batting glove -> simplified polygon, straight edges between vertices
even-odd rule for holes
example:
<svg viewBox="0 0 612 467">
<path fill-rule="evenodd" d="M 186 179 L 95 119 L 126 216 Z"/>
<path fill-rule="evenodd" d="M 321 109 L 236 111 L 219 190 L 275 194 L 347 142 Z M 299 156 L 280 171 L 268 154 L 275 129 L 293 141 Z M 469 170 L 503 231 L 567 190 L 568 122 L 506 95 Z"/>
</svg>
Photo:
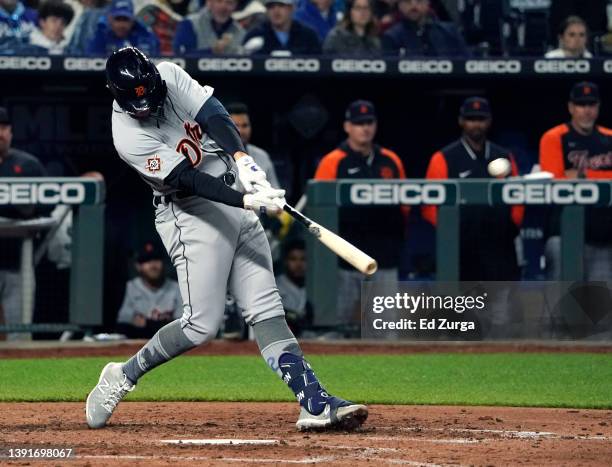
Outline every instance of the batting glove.
<svg viewBox="0 0 612 467">
<path fill-rule="evenodd" d="M 243 198 L 245 209 L 249 209 L 259 213 L 263 213 L 278 214 L 282 209 L 282 205 L 284 205 L 284 200 L 285 190 L 269 188 L 260 188 L 253 193 L 245 194 Z"/>
<path fill-rule="evenodd" d="M 248 156 L 243 156 L 236 161 L 238 169 L 238 177 L 244 188 L 247 193 L 252 193 L 255 189 L 260 188 L 268 189 L 272 187 L 268 181 L 267 181 L 265 172 L 255 163 L 252 157 Z"/>
</svg>

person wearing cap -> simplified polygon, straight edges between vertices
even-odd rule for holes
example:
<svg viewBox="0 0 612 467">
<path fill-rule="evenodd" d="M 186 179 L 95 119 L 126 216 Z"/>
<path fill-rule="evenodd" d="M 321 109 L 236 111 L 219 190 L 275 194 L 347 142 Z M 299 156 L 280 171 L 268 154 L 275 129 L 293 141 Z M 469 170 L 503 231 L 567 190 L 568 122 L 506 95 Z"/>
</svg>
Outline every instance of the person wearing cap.
<svg viewBox="0 0 612 467">
<path fill-rule="evenodd" d="M 132 46 L 136 47 L 148 55 L 157 56 L 160 52 L 159 40 L 150 29 L 145 26 L 142 22 L 135 18 L 133 5 L 131 0 L 113 0 L 106 15 L 101 16 L 98 22 L 96 30 L 87 47 L 87 53 L 93 55 L 102 55 L 107 56 L 114 51 L 127 46 Z"/>
<path fill-rule="evenodd" d="M 345 112 L 344 129 L 348 138 L 334 150 L 323 157 L 317 168 L 314 178 L 318 180 L 357 179 L 406 179 L 403 163 L 396 153 L 375 143 L 378 120 L 375 108 L 372 102 L 364 100 L 356 100 L 349 105 Z M 342 207 L 339 211 L 339 234 L 348 241 L 378 260 L 379 268 L 372 280 L 394 283 L 398 280 L 399 259 L 404 237 L 404 225 L 406 210 L 397 206 L 377 207 Z M 345 262 L 339 259 L 337 318 L 340 326 L 348 326 L 347 334 L 352 336 L 350 328 L 359 322 L 361 281 L 366 277 Z M 364 223 L 363 218 L 369 219 Z"/>
<path fill-rule="evenodd" d="M 189 15 L 178 25 L 173 47 L 176 54 L 183 54 L 193 52 L 197 52 L 201 54 L 230 55 L 242 54 L 242 42 L 245 36 L 245 30 L 231 17 L 237 7 L 237 0 L 207 0 L 206 5 L 199 12 Z"/>
<path fill-rule="evenodd" d="M 3 238 L 0 242 L 0 323 L 13 324 L 21 323 L 22 299 L 22 283 L 19 271 L 20 263 L 21 240 L 17 238 Z M 37 158 L 26 152 L 11 147 L 13 135 L 11 119 L 6 108 L 0 106 L 0 178 L 9 177 L 38 177 L 46 175 L 46 171 Z M 5 205 L 0 205 L 0 217 L 12 219 L 30 219 L 47 213 L 51 210 L 47 207 L 38 207 L 31 205 Z M 9 339 L 18 339 L 20 334 L 8 334 Z M 0 341 L 4 337 L 0 333 Z"/>
<path fill-rule="evenodd" d="M 250 54 L 286 56 L 291 55 L 317 55 L 321 53 L 321 45 L 316 32 L 310 27 L 293 20 L 294 8 L 293 0 L 265 0 L 267 20 L 247 33 L 243 42 L 245 51 Z"/>
<path fill-rule="evenodd" d="M 460 281 L 480 280 L 497 281 L 512 281 L 521 279 L 514 242 L 519 233 L 519 228 L 522 222 L 524 210 L 523 206 L 503 207 L 466 206 L 461 208 L 460 223 Z M 465 100 L 460 108 L 458 121 L 461 132 L 460 138 L 432 155 L 426 173 L 426 179 L 457 179 L 490 178 L 487 167 L 490 162 L 499 158 L 506 158 L 511 162 L 511 175 L 518 175 L 518 170 L 513 156 L 510 151 L 488 140 L 488 135 L 492 121 L 492 114 L 489 101 L 481 97 L 470 97 Z M 434 226 L 437 226 L 437 206 L 423 206 L 421 210 L 422 217 Z"/>
<path fill-rule="evenodd" d="M 240 10 L 236 11 L 232 14 L 232 18 L 240 24 L 245 30 L 247 32 L 263 24 L 266 18 L 266 9 L 262 2 L 258 0 L 252 0 Z"/>
<path fill-rule="evenodd" d="M 15 0 L 0 0 L 0 52 L 4 54 L 13 53 L 20 51 L 29 44 L 30 35 L 36 27 L 37 14 L 36 10 L 26 7 L 21 1 Z"/>
<path fill-rule="evenodd" d="M 571 88 L 568 105 L 570 121 L 554 127 L 544 133 L 540 140 L 539 159 L 541 170 L 551 172 L 555 179 L 573 179 L 577 178 L 596 179 L 612 179 L 612 130 L 597 124 L 600 108 L 600 97 L 598 85 L 591 82 L 579 82 Z M 588 207 L 585 213 L 585 280 L 612 280 L 612 212 L 607 208 Z M 560 264 L 559 209 L 552 209 L 549 221 L 545 251 L 547 276 L 551 280 L 558 280 L 560 276 Z"/>
<path fill-rule="evenodd" d="M 131 338 L 150 338 L 163 326 L 180 317 L 183 311 L 183 306 L 179 288 L 177 281 L 166 277 L 163 260 L 164 256 L 159 248 L 154 242 L 150 241 L 141 246 L 136 256 L 135 266 L 138 276 L 127 282 L 123 302 L 119 311 L 117 321 L 117 331 Z"/>
<path fill-rule="evenodd" d="M 57 0 L 48 0 L 40 5 L 38 12 L 39 16 L 38 21 L 38 28 L 33 31 L 30 36 L 30 45 L 38 47 L 40 51 L 53 55 L 63 54 L 68 44 L 68 39 L 64 36 L 64 31 L 66 27 L 71 21 L 74 15 L 73 9 L 67 4 Z"/>
<path fill-rule="evenodd" d="M 464 57 L 470 54 L 464 39 L 458 29 L 453 23 L 439 21 L 430 15 L 430 0 L 398 0 L 398 7 L 401 14 L 401 20 L 388 29 L 382 36 L 382 47 L 387 55 L 410 57 L 434 56 L 441 57 Z"/>
</svg>

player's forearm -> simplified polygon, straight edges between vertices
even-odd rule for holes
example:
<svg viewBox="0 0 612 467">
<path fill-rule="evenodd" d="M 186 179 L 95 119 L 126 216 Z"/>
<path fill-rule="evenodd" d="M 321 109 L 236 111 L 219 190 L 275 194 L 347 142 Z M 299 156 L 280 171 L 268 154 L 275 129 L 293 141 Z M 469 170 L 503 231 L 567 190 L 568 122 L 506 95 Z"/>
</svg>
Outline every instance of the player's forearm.
<svg viewBox="0 0 612 467">
<path fill-rule="evenodd" d="M 164 181 L 165 184 L 187 193 L 235 207 L 244 207 L 244 194 L 229 187 L 221 180 L 206 173 L 197 171 L 190 165 L 188 161 L 183 161 L 174 169 Z"/>
</svg>

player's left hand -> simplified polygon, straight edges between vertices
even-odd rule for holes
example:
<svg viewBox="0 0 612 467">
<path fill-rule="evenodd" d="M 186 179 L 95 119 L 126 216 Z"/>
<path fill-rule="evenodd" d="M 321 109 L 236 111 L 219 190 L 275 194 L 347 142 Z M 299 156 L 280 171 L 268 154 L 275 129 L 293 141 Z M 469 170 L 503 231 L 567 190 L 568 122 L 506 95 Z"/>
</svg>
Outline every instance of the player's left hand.
<svg viewBox="0 0 612 467">
<path fill-rule="evenodd" d="M 253 193 L 258 188 L 271 188 L 270 184 L 267 180 L 265 172 L 256 164 L 251 156 L 242 156 L 236 161 L 238 169 L 238 177 L 247 193 Z"/>
</svg>

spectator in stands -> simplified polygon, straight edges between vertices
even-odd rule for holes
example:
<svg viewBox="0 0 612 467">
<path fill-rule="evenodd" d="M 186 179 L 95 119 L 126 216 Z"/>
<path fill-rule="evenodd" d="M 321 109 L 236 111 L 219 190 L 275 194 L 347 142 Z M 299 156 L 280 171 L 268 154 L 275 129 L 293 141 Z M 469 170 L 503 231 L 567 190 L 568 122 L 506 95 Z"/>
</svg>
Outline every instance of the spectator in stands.
<svg viewBox="0 0 612 467">
<path fill-rule="evenodd" d="M 135 46 L 148 55 L 153 56 L 159 55 L 159 40 L 145 25 L 135 18 L 133 5 L 131 0 L 113 0 L 107 14 L 100 17 L 95 33 L 88 46 L 87 51 L 90 54 L 103 55 L 107 56 L 115 50 L 127 46 Z"/>
<path fill-rule="evenodd" d="M 29 38 L 32 31 L 36 28 L 37 13 L 34 9 L 27 8 L 19 0 L 0 0 L 0 53 L 14 53 L 22 49 L 25 45 L 29 44 Z"/>
<path fill-rule="evenodd" d="M 400 158 L 392 151 L 374 143 L 377 127 L 377 116 L 373 103 L 363 100 L 357 100 L 350 104 L 345 112 L 344 130 L 348 135 L 346 140 L 335 150 L 323 157 L 316 171 L 314 178 L 318 180 L 353 179 L 405 179 L 405 171 Z M 380 267 L 372 279 L 394 284 L 398 280 L 399 254 L 403 241 L 404 227 L 404 214 L 399 206 L 385 207 L 342 207 L 339 211 L 339 231 L 341 236 L 376 259 Z M 360 302 L 361 282 L 365 277 L 346 262 L 339 260 L 337 317 L 340 325 L 350 326 L 358 323 L 360 314 Z M 363 218 L 369 219 L 364 223 Z"/>
<path fill-rule="evenodd" d="M 20 265 L 21 239 L 16 238 L 3 238 L 0 242 L 0 323 L 13 324 L 18 324 L 22 322 L 22 283 L 19 271 Z M 40 162 L 33 155 L 11 147 L 12 141 L 12 123 L 6 108 L 0 106 L 0 177 L 38 177 L 47 175 L 45 170 Z M 6 205 L 0 206 L 0 218 L 17 219 L 31 219 L 50 212 L 48 208 L 19 204 L 21 205 Z M 19 338 L 19 334 L 8 334 L 10 340 Z"/>
<path fill-rule="evenodd" d="M 294 19 L 305 25 L 309 26 L 317 32 L 320 42 L 324 41 L 331 29 L 336 25 L 338 14 L 333 4 L 333 0 L 304 0 L 294 14 Z"/>
<path fill-rule="evenodd" d="M 242 141 L 246 148 L 247 152 L 255 161 L 266 174 L 267 179 L 273 187 L 280 187 L 278 179 L 272 162 L 268 153 L 263 149 L 250 143 L 252 132 L 252 127 L 248 108 L 243 102 L 229 103 L 226 108 L 239 131 Z"/>
<path fill-rule="evenodd" d="M 41 4 L 38 11 L 39 15 L 38 23 L 39 28 L 33 30 L 30 36 L 30 42 L 32 46 L 38 47 L 44 52 L 53 55 L 63 54 L 67 46 L 68 40 L 64 35 L 64 31 L 66 27 L 71 21 L 73 17 L 73 9 L 67 4 L 57 0 L 48 0 Z"/>
<path fill-rule="evenodd" d="M 262 2 L 258 0 L 252 0 L 241 10 L 237 11 L 232 14 L 232 18 L 240 24 L 246 32 L 247 32 L 261 25 L 266 19 L 266 9 Z"/>
<path fill-rule="evenodd" d="M 545 54 L 545 58 L 592 58 L 592 54 L 587 49 L 588 31 L 586 23 L 579 16 L 570 16 L 562 22 L 559 28 L 559 36 L 558 34 L 559 43 L 558 48 L 550 51 Z"/>
<path fill-rule="evenodd" d="M 139 275 L 127 283 L 123 302 L 119 311 L 117 322 L 117 331 L 132 338 L 151 338 L 161 327 L 182 316 L 183 306 L 178 283 L 174 280 L 167 278 L 164 271 L 163 254 L 154 242 L 146 242 L 137 253 L 136 262 L 136 269 Z"/>
<path fill-rule="evenodd" d="M 207 0 L 205 8 L 189 16 L 178 25 L 174 42 L 175 53 L 180 54 L 194 52 L 221 55 L 234 55 L 242 53 L 242 42 L 245 36 L 245 30 L 231 17 L 237 6 L 237 0 Z"/>
<path fill-rule="evenodd" d="M 434 56 L 449 57 L 470 55 L 463 38 L 454 24 L 439 21 L 430 16 L 430 5 L 429 0 L 399 0 L 399 9 L 402 15 L 402 20 L 386 31 L 382 37 L 382 46 L 386 54 L 404 56 Z"/>
<path fill-rule="evenodd" d="M 373 0 L 347 0 L 345 14 L 343 19 L 328 35 L 323 44 L 323 53 L 344 56 L 366 56 L 379 55 L 381 52 L 381 45 L 380 40 L 377 35 L 378 32 L 373 13 Z"/>
<path fill-rule="evenodd" d="M 174 55 L 173 44 L 178 24 L 183 20 L 182 16 L 174 11 L 166 0 L 145 0 L 145 3 L 137 10 L 136 17 L 146 26 L 150 28 L 160 41 L 160 54 L 166 56 Z"/>
<path fill-rule="evenodd" d="M 303 239 L 294 239 L 286 244 L 283 249 L 283 273 L 275 278 L 284 309 L 288 325 L 296 335 L 300 335 L 305 328 L 312 325 L 313 313 L 311 305 L 307 302 L 305 282 L 307 264 L 305 246 Z"/>
<path fill-rule="evenodd" d="M 460 235 L 460 281 L 512 281 L 521 279 L 514 242 L 519 232 L 524 210 L 523 206 L 509 207 L 494 207 L 473 206 L 461 208 Z M 430 160 L 426 175 L 427 179 L 449 179 L 490 178 L 487 167 L 492 160 L 503 157 L 511 160 L 512 174 L 517 176 L 518 172 L 512 153 L 488 140 L 487 136 L 491 126 L 492 114 L 488 100 L 480 97 L 472 97 L 465 100 L 460 109 L 459 122 L 462 132 L 462 137 L 434 154 Z M 435 226 L 437 222 L 437 206 L 423 206 L 422 211 L 423 217 Z"/>
<path fill-rule="evenodd" d="M 539 157 L 541 169 L 552 173 L 556 179 L 574 179 L 578 178 L 597 179 L 612 179 L 612 130 L 596 124 L 600 108 L 600 99 L 598 85 L 590 82 L 582 82 L 574 85 L 571 89 L 568 106 L 570 122 L 559 125 L 545 132 L 541 139 Z M 584 280 L 591 281 L 598 280 L 607 281 L 612 280 L 612 213 L 610 208 L 588 207 L 585 216 Z M 559 236 L 560 226 L 558 209 L 554 209 L 550 217 L 545 251 L 547 275 L 550 281 L 561 279 L 560 262 L 561 241 Z"/>
<path fill-rule="evenodd" d="M 551 0 L 548 17 L 549 29 L 552 33 L 550 39 L 551 43 L 555 42 L 553 35 L 565 18 L 575 15 L 583 19 L 587 25 L 587 29 L 595 36 L 606 31 L 608 29 L 607 25 L 608 21 L 606 9 L 610 0 Z"/>
<path fill-rule="evenodd" d="M 321 53 L 321 46 L 316 31 L 292 19 L 294 9 L 293 0 L 267 0 L 265 4 L 267 11 L 267 19 L 263 24 L 247 33 L 243 43 L 246 53 L 282 56 L 295 55 L 315 55 Z"/>
<path fill-rule="evenodd" d="M 75 55 L 84 55 L 96 31 L 99 20 L 104 15 L 107 8 L 107 4 L 106 0 L 81 0 L 79 1 L 73 0 L 68 2 L 73 8 L 75 15 L 65 32 L 65 36 L 69 38 L 68 53 Z"/>
</svg>

